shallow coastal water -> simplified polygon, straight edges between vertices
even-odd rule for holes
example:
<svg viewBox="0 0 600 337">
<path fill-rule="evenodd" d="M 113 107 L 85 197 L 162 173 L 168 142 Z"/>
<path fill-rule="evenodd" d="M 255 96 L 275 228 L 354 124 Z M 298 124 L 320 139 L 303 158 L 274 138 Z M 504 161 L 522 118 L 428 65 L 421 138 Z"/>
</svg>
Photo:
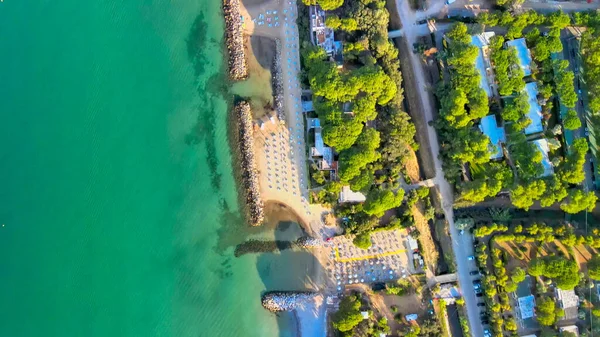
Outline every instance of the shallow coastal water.
<svg viewBox="0 0 600 337">
<path fill-rule="evenodd" d="M 0 336 L 20 337 L 57 336 L 157 336 L 258 337 L 293 336 L 294 326 L 287 315 L 277 318 L 260 307 L 260 292 L 283 288 L 301 288 L 305 272 L 313 266 L 310 254 L 290 252 L 233 257 L 233 247 L 250 235 L 278 236 L 265 228 L 262 234 L 245 228 L 238 211 L 232 159 L 227 141 L 228 89 L 223 70 L 221 2 L 208 0 L 104 1 L 42 1 L 34 2 L 7 0 L 0 4 L 0 115 L 1 200 L 0 209 Z"/>
</svg>

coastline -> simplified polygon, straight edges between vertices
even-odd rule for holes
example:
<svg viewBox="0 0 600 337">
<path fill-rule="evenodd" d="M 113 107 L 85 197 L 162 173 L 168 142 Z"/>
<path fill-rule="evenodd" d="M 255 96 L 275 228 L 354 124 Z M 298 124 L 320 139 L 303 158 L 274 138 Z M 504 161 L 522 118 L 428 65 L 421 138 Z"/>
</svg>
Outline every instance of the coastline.
<svg viewBox="0 0 600 337">
<path fill-rule="evenodd" d="M 240 179 L 239 192 L 240 205 L 249 224 L 255 226 L 278 220 L 276 215 L 272 215 L 273 207 L 285 211 L 307 233 L 320 239 L 329 235 L 323 229 L 321 214 L 326 210 L 321 207 L 308 204 L 308 193 L 304 139 L 305 135 L 302 113 L 299 109 L 301 90 L 297 84 L 296 74 L 299 70 L 299 52 L 296 45 L 284 44 L 288 36 L 297 35 L 297 29 L 289 30 L 282 27 L 275 29 L 254 25 L 252 18 L 276 5 L 282 14 L 287 7 L 291 21 L 295 22 L 296 5 L 266 3 L 246 7 L 241 0 L 223 0 L 226 25 L 226 41 L 228 53 L 229 76 L 232 81 L 252 80 L 252 76 L 249 61 L 261 54 L 252 48 L 251 37 L 256 36 L 272 39 L 275 43 L 274 57 L 268 64 L 262 63 L 263 70 L 270 71 L 270 84 L 273 104 L 258 117 L 254 115 L 250 103 L 253 99 L 241 93 L 233 107 L 232 121 L 231 146 L 236 154 L 234 170 Z M 319 295 L 320 301 L 313 301 L 289 313 L 297 328 L 289 327 L 292 334 L 315 337 L 326 336 L 324 295 Z M 301 250 L 312 257 L 305 274 L 306 282 L 303 288 L 314 291 L 326 289 L 323 284 L 325 271 L 321 261 L 323 253 L 318 247 Z M 294 249 L 284 254 L 297 254 Z M 279 290 L 286 291 L 286 283 Z M 287 54 L 287 62 L 282 57 Z"/>
</svg>

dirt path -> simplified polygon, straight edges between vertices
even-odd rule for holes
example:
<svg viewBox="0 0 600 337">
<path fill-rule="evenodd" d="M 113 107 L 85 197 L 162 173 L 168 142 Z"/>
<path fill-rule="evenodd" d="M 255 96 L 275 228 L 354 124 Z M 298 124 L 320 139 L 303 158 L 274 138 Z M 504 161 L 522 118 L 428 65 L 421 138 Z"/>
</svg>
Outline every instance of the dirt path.
<svg viewBox="0 0 600 337">
<path fill-rule="evenodd" d="M 436 174 L 435 178 L 442 200 L 442 207 L 447 221 L 448 221 L 460 284 L 466 304 L 471 329 L 473 336 L 483 336 L 483 328 L 478 319 L 477 300 L 474 294 L 473 286 L 470 280 L 469 272 L 471 268 L 467 259 L 468 253 L 472 247 L 472 242 L 466 241 L 464 237 L 459 240 L 459 234 L 454 224 L 453 207 L 453 189 L 444 177 L 441 160 L 439 158 L 439 144 L 437 132 L 432 126 L 427 126 L 427 133 Z M 414 75 L 414 83 L 407 84 L 416 88 L 419 95 L 425 120 L 433 120 L 433 108 L 427 91 L 424 71 L 416 54 L 412 52 L 412 46 L 417 41 L 416 22 L 418 18 L 434 15 L 434 11 L 443 8 L 439 4 L 440 0 L 436 0 L 427 12 L 418 14 L 410 8 L 408 0 L 396 0 L 396 5 L 404 33 L 404 47 L 408 51 L 409 59 Z"/>
</svg>

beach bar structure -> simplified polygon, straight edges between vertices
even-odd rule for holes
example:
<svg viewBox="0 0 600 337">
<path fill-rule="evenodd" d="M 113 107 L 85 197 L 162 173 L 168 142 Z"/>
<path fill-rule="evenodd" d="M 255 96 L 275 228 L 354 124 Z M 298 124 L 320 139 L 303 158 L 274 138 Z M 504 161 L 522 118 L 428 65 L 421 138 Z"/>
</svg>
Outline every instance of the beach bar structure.
<svg viewBox="0 0 600 337">
<path fill-rule="evenodd" d="M 311 38 L 311 42 L 315 45 L 324 48 L 326 52 L 330 56 L 334 54 L 335 49 L 334 40 L 334 32 L 332 28 L 327 27 L 325 23 L 326 15 L 324 10 L 320 6 L 317 5 L 309 7 L 310 22 Z"/>
<path fill-rule="evenodd" d="M 499 159 L 503 157 L 502 143 L 506 143 L 506 136 L 504 127 L 498 126 L 497 121 L 495 115 L 489 115 L 481 119 L 479 127 L 482 133 L 486 135 L 490 140 L 490 160 Z"/>
<path fill-rule="evenodd" d="M 518 62 L 524 73 L 524 76 L 528 76 L 532 74 L 531 68 L 532 60 L 530 51 L 527 47 L 526 42 L 524 38 L 516 39 L 505 42 L 505 47 L 508 48 L 513 47 L 516 49 L 517 53 Z"/>
<path fill-rule="evenodd" d="M 342 189 L 340 193 L 339 200 L 340 203 L 345 203 L 349 202 L 354 203 L 364 202 L 366 200 L 366 196 L 363 194 L 359 192 L 355 192 L 351 190 L 349 186 L 343 186 Z"/>
<path fill-rule="evenodd" d="M 476 60 L 476 66 L 480 76 L 480 87 L 485 90 L 488 98 L 494 97 L 496 91 L 494 87 L 495 83 L 494 76 L 490 60 L 490 47 L 489 49 L 490 39 L 496 34 L 493 32 L 484 32 L 484 33 L 471 36 L 471 44 L 478 48 L 478 54 Z"/>
<path fill-rule="evenodd" d="M 527 116 L 532 122 L 526 127 L 524 131 L 526 135 L 528 135 L 543 132 L 542 117 L 543 119 L 541 106 L 539 103 L 537 98 L 538 92 L 537 84 L 534 82 L 530 82 L 525 85 L 525 89 L 528 96 L 529 110 Z"/>
</svg>

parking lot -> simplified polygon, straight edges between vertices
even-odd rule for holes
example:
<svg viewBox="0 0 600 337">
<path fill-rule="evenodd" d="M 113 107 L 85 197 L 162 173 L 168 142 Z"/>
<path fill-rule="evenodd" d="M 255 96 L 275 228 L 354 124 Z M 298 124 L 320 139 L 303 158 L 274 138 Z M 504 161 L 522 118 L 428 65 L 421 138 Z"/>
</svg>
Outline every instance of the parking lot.
<svg viewBox="0 0 600 337">
<path fill-rule="evenodd" d="M 367 250 L 355 247 L 351 239 L 343 236 L 335 237 L 326 242 L 327 254 L 328 254 L 326 263 L 329 282 L 338 292 L 343 292 L 346 285 L 361 283 L 387 282 L 408 277 L 413 269 L 409 267 L 408 251 L 404 231 L 394 230 L 373 233 L 371 238 L 373 245 Z"/>
</svg>

